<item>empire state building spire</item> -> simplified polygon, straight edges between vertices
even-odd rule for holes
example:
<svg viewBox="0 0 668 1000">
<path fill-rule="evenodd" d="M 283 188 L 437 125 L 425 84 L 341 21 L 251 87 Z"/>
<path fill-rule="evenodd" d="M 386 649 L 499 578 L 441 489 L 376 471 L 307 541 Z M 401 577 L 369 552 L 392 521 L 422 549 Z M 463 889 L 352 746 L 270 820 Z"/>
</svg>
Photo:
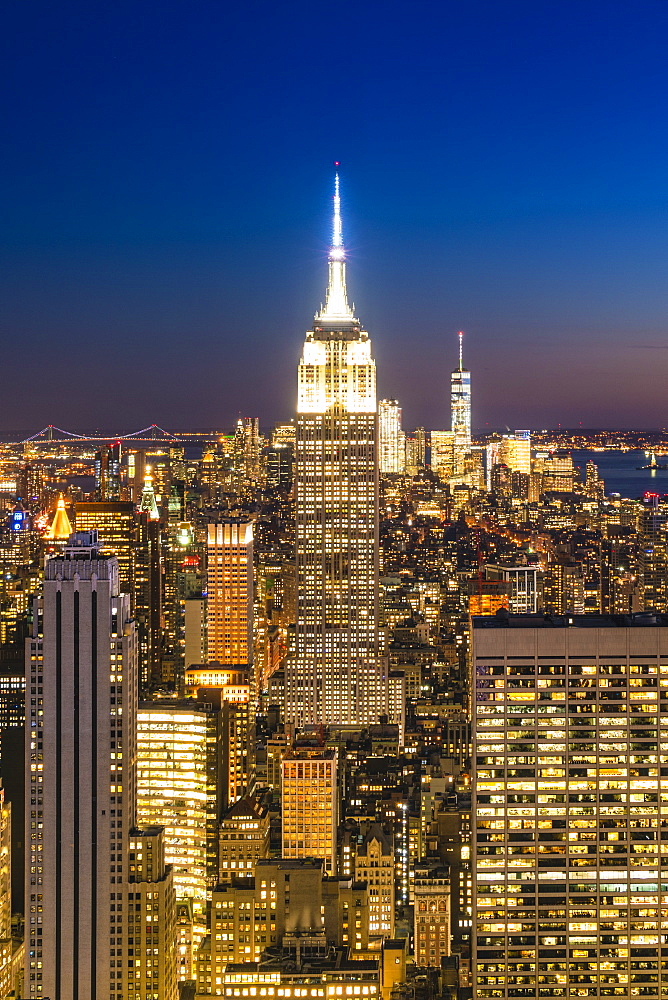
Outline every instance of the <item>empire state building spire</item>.
<svg viewBox="0 0 668 1000">
<path fill-rule="evenodd" d="M 307 332 L 299 368 L 295 452 L 295 550 L 297 597 L 294 649 L 285 669 L 285 720 L 296 726 L 339 724 L 371 725 L 383 716 L 402 725 L 402 716 L 395 717 L 392 706 L 403 706 L 404 698 L 394 694 L 384 647 L 384 635 L 379 626 L 379 503 L 376 374 L 370 339 L 348 305 L 345 286 L 345 258 L 341 222 L 338 172 L 335 180 L 333 236 L 329 256 L 329 280 L 325 307 L 316 315 L 313 329 Z"/>
<path fill-rule="evenodd" d="M 340 203 L 340 184 L 338 168 L 335 177 L 333 226 L 332 239 L 328 257 L 329 265 L 329 274 L 325 305 L 316 318 L 321 321 L 337 322 L 354 320 L 353 314 L 348 304 L 346 291 L 345 272 L 345 250 L 343 242 Z M 339 166 L 338 161 L 335 166 Z"/>
</svg>

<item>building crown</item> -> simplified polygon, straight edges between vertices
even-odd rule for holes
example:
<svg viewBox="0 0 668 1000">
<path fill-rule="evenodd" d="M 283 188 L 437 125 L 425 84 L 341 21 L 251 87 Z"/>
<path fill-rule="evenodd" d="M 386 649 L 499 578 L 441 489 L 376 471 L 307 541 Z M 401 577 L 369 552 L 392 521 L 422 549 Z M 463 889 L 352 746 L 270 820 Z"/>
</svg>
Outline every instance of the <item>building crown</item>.
<svg viewBox="0 0 668 1000">
<path fill-rule="evenodd" d="M 340 182 L 338 168 L 335 175 L 333 227 L 331 243 L 328 256 L 328 285 L 326 295 L 325 305 L 316 316 L 316 320 L 323 321 L 350 321 L 354 319 L 353 313 L 347 301 L 345 263 L 345 249 L 343 241 L 340 196 Z M 337 169 L 340 164 L 336 163 Z"/>
</svg>

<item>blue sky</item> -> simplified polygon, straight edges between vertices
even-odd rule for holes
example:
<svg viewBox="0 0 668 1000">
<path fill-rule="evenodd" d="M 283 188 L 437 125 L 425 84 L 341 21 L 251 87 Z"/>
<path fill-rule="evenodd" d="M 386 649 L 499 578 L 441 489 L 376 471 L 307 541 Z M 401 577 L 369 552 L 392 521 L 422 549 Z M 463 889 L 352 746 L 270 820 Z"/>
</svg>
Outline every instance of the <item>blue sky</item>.
<svg viewBox="0 0 668 1000">
<path fill-rule="evenodd" d="M 6 4 L 0 15 L 2 224 L 0 228 L 0 429 L 61 427 L 229 426 L 239 414 L 259 415 L 264 426 L 292 415 L 302 338 L 324 294 L 333 159 L 342 161 L 342 193 L 350 293 L 375 345 L 379 393 L 400 398 L 407 426 L 448 426 L 448 374 L 456 358 L 456 332 L 462 328 L 473 378 L 475 426 L 664 426 L 668 351 L 668 87 L 665 54 L 668 4 L 567 0 L 559 2 L 273 3 L 45 3 Z"/>
</svg>

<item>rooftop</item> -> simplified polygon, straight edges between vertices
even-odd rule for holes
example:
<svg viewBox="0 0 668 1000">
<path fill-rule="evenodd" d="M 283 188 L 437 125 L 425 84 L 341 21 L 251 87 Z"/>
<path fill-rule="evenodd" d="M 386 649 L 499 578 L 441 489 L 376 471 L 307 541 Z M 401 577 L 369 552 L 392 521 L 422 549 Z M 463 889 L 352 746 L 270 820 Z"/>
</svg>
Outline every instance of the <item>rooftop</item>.
<svg viewBox="0 0 668 1000">
<path fill-rule="evenodd" d="M 512 614 L 502 609 L 493 616 L 472 616 L 473 629 L 536 629 L 569 628 L 587 629 L 600 628 L 625 628 L 668 627 L 668 614 L 661 614 L 646 612 L 628 615 L 576 614 L 546 614 L 542 612 L 531 614 Z"/>
</svg>

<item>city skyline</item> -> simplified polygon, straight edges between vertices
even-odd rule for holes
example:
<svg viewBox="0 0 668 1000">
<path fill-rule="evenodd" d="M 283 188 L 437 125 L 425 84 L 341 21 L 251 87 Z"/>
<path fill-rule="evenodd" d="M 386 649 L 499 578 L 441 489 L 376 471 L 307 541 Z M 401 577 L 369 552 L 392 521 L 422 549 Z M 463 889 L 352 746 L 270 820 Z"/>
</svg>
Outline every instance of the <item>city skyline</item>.
<svg viewBox="0 0 668 1000">
<path fill-rule="evenodd" d="M 255 412 L 266 426 L 294 411 L 295 334 L 316 296 L 328 238 L 323 201 L 332 159 L 342 159 L 354 276 L 351 299 L 363 300 L 380 367 L 379 396 L 400 399 L 406 426 L 448 427 L 447 379 L 454 363 L 453 337 L 465 330 L 467 362 L 476 379 L 472 426 L 662 427 L 668 242 L 662 121 L 666 84 L 661 41 L 668 16 L 664 5 L 647 3 L 629 19 L 623 6 L 595 2 L 565 15 L 559 6 L 517 2 L 503 8 L 482 1 L 470 8 L 417 6 L 409 18 L 387 18 L 376 3 L 337 12 L 368 56 L 355 74 L 310 74 L 300 53 L 317 36 L 335 65 L 342 43 L 323 12 L 295 3 L 285 19 L 266 9 L 260 24 L 241 8 L 224 19 L 214 4 L 172 5 L 157 27 L 152 4 L 129 17 L 122 8 L 81 19 L 74 8 L 34 19 L 20 6 L 7 11 L 5 64 L 8 99 L 3 110 L 5 222 L 3 227 L 1 431 L 49 423 L 71 428 L 113 424 L 118 399 L 95 386 L 128 360 L 120 401 L 128 426 L 213 426 L 230 423 L 237 412 Z M 56 387 L 76 375 L 78 393 L 64 394 Z"/>
</svg>

